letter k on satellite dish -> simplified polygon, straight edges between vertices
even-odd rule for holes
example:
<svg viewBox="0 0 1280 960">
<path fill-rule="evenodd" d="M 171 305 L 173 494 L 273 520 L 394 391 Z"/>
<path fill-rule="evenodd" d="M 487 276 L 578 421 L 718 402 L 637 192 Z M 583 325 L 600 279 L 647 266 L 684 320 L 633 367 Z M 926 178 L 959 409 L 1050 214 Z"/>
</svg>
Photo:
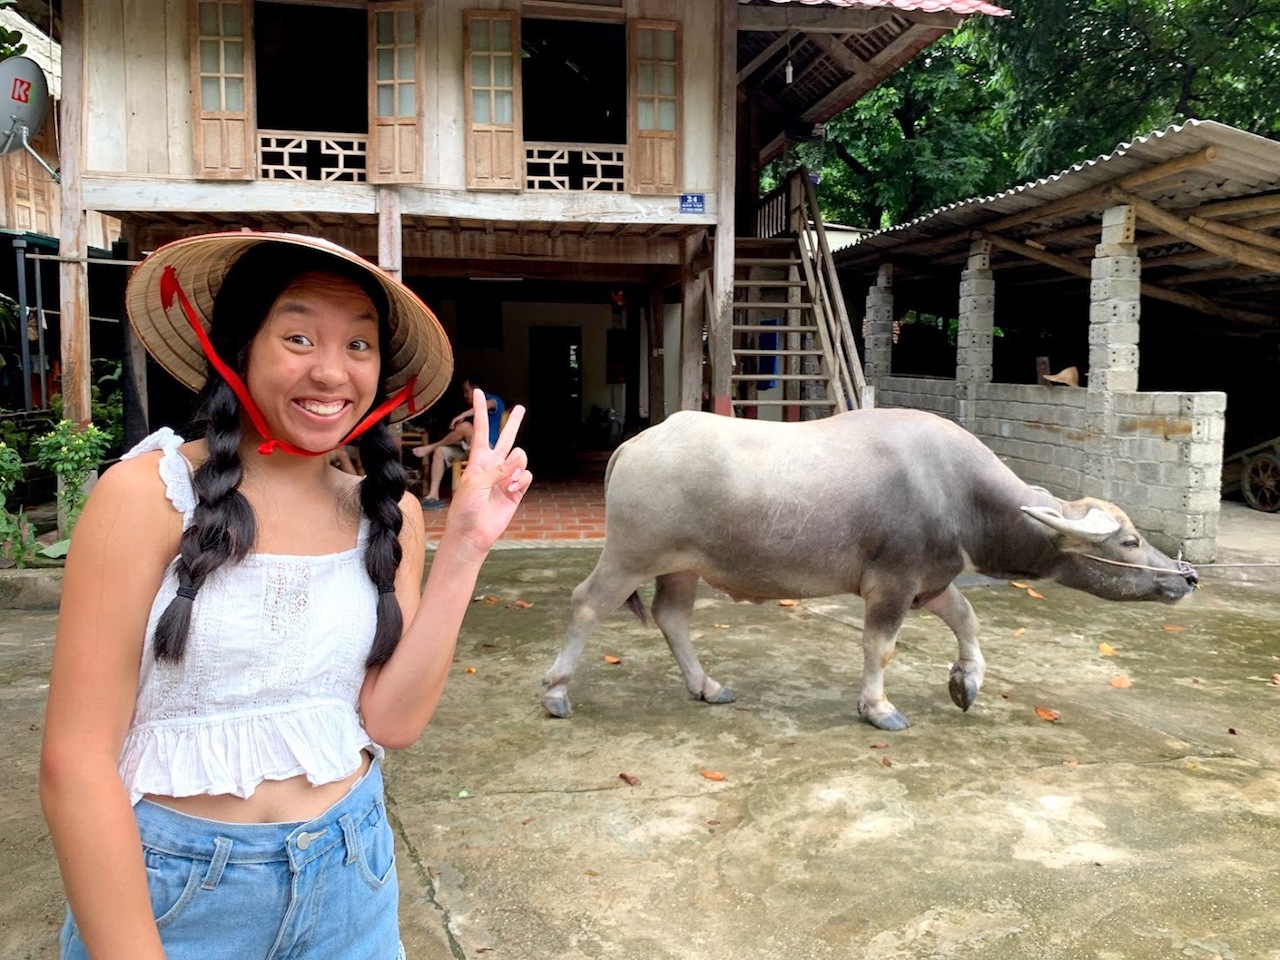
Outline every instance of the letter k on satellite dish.
<svg viewBox="0 0 1280 960">
<path fill-rule="evenodd" d="M 20 55 L 0 62 L 0 156 L 20 148 L 28 150 L 57 181 L 58 175 L 30 145 L 30 141 L 38 132 L 45 119 L 48 108 L 48 86 L 42 70 L 36 62 Z"/>
</svg>

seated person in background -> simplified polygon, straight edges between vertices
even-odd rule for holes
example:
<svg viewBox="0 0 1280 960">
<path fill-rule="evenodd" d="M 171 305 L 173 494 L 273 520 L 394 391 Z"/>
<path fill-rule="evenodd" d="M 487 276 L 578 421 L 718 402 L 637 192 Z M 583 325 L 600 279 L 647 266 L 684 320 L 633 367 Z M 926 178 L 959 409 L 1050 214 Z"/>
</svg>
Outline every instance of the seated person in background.
<svg viewBox="0 0 1280 960">
<path fill-rule="evenodd" d="M 456 460 L 466 458 L 473 438 L 473 410 L 469 407 L 451 419 L 448 432 L 438 441 L 412 448 L 412 455 L 422 458 L 424 473 L 429 467 L 430 485 L 422 503 L 423 510 L 441 509 L 446 505 L 440 497 L 440 487 L 446 467 Z M 491 445 L 499 436 L 505 404 L 501 398 L 486 391 L 489 426 L 489 441 Z M 468 378 L 462 381 L 461 391 L 465 401 L 470 404 L 474 389 L 484 389 L 483 385 L 474 379 Z"/>
</svg>

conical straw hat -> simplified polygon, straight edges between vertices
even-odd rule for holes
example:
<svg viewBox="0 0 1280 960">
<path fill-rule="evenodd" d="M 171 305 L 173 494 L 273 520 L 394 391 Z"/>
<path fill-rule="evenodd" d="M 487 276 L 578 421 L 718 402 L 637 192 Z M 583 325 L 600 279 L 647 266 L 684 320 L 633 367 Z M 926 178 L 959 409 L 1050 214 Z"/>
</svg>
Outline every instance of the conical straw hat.
<svg viewBox="0 0 1280 960">
<path fill-rule="evenodd" d="M 127 312 L 132 329 L 156 361 L 189 389 L 199 390 L 207 380 L 208 366 L 194 331 L 176 303 L 166 312 L 161 293 L 161 278 L 166 267 L 174 267 L 179 282 L 207 331 L 211 324 L 215 297 L 232 265 L 253 246 L 263 243 L 280 243 L 317 250 L 365 270 L 384 291 L 389 307 L 390 344 L 386 352 L 389 368 L 383 371 L 383 386 L 389 397 L 417 376 L 412 400 L 390 412 L 389 422 L 397 422 L 425 410 L 443 394 L 451 380 L 453 363 L 451 346 L 436 316 L 414 293 L 394 277 L 354 253 L 327 240 L 286 233 L 230 232 L 201 235 L 177 240 L 157 249 L 137 266 L 130 277 L 125 296 Z"/>
</svg>

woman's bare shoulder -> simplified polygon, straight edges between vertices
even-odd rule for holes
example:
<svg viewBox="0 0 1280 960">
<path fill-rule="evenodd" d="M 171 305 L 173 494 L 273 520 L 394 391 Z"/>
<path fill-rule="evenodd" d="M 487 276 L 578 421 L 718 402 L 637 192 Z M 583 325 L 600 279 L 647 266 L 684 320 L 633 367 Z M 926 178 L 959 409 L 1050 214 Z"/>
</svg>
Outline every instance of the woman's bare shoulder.
<svg viewBox="0 0 1280 960">
<path fill-rule="evenodd" d="M 107 512 L 154 531 L 176 526 L 177 534 L 181 534 L 182 515 L 169 498 L 164 478 L 160 472 L 161 451 L 151 451 L 118 462 L 103 472 L 95 483 L 84 510 L 91 516 Z"/>
</svg>

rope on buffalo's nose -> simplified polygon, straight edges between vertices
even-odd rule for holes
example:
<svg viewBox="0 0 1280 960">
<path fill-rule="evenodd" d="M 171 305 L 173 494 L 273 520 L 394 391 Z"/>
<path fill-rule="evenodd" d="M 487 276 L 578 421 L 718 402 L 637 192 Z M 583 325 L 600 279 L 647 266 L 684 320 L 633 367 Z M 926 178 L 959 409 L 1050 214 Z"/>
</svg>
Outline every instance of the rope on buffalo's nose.
<svg viewBox="0 0 1280 960">
<path fill-rule="evenodd" d="M 1185 578 L 1197 575 L 1199 571 L 1208 568 L 1280 568 L 1280 563 L 1274 562 L 1239 563 L 1220 563 L 1216 562 L 1199 564 L 1194 567 L 1179 556 L 1176 561 L 1178 567 L 1176 572 Z M 1112 565 L 1152 571 L 1159 573 L 1175 573 L 1167 568 L 1162 568 L 1120 561 L 1089 554 L 1080 554 L 1081 557 Z M 1199 582 L 1194 585 L 1199 588 Z"/>
</svg>

